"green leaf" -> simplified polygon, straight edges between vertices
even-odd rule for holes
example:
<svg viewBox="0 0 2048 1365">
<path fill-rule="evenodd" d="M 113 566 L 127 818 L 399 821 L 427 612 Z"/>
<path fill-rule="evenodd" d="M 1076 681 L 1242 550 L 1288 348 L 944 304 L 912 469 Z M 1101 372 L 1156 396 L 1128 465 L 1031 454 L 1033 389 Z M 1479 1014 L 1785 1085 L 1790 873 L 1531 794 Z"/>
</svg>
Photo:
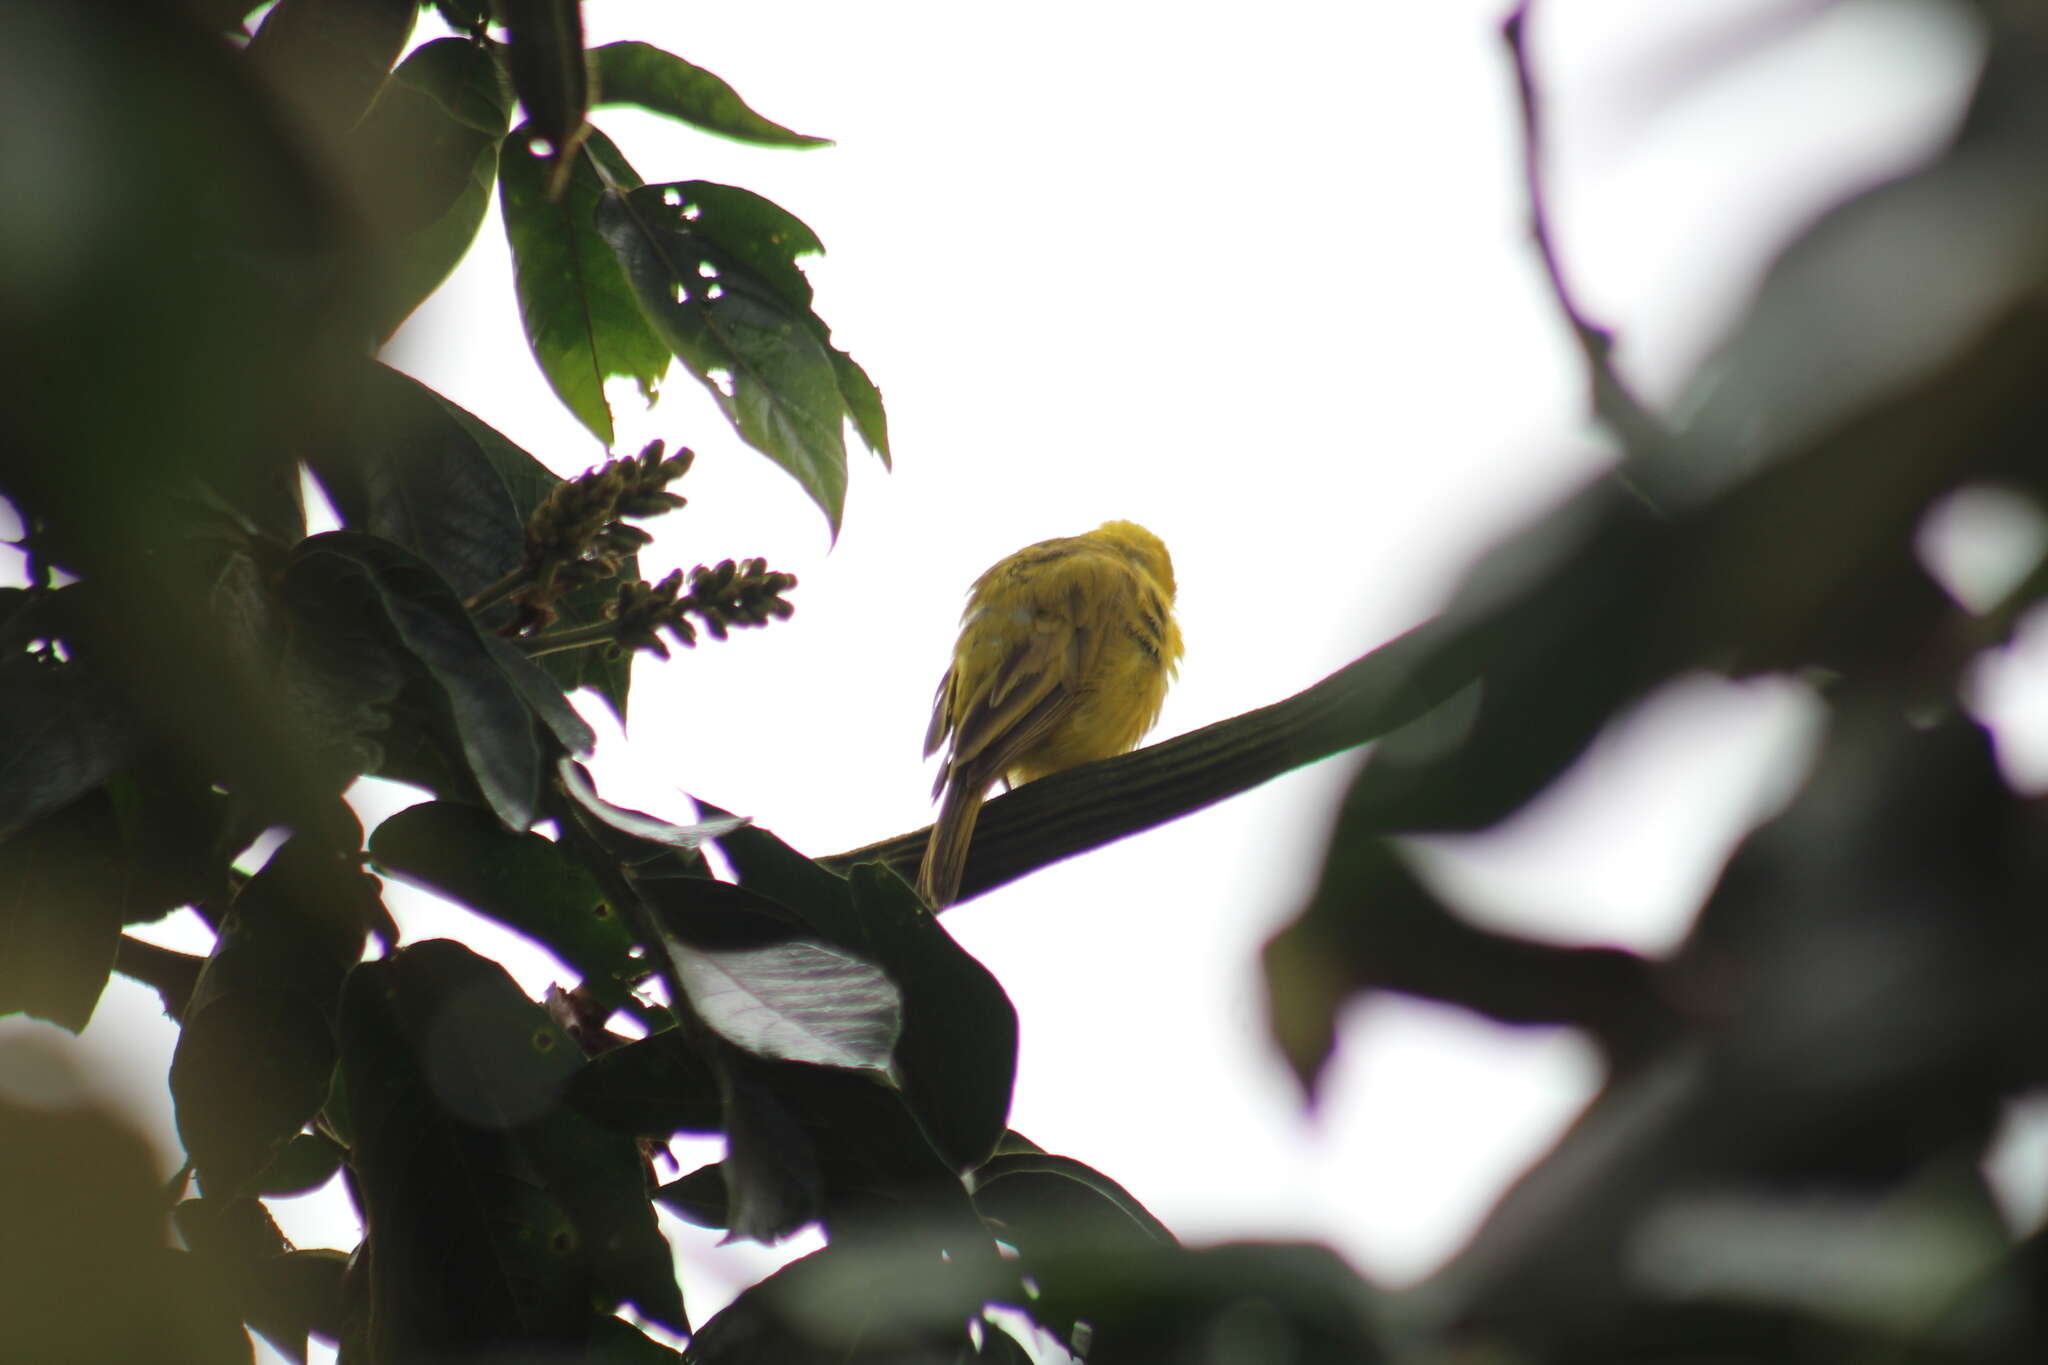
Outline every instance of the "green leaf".
<svg viewBox="0 0 2048 1365">
<path fill-rule="evenodd" d="M 863 443 L 881 459 L 885 468 L 893 468 L 889 444 L 886 413 L 880 392 L 861 366 L 849 354 L 832 347 L 830 354 L 840 392 L 848 412 Z"/>
<path fill-rule="evenodd" d="M 421 45 L 400 64 L 361 123 L 350 131 L 346 147 L 383 249 L 393 257 L 388 281 L 389 303 L 379 312 L 380 335 L 386 336 L 435 290 L 466 254 L 485 215 L 511 110 L 511 94 L 491 53 L 465 38 L 445 38 Z"/>
<path fill-rule="evenodd" d="M 830 140 L 797 133 L 758 114 L 721 78 L 668 52 L 641 42 L 616 42 L 592 49 L 589 54 L 596 85 L 594 101 L 598 106 L 631 105 L 684 122 L 703 131 L 758 145 L 803 148 L 832 145 Z"/>
<path fill-rule="evenodd" d="M 479 807 L 439 800 L 410 807 L 386 819 L 371 835 L 368 852 L 382 869 L 458 901 L 541 942 L 576 969 L 599 998 L 613 1005 L 624 1001 L 629 982 L 646 972 L 646 964 L 633 958 L 633 934 L 585 866 L 559 844 L 532 833 L 511 832 Z"/>
<path fill-rule="evenodd" d="M 335 585 L 353 584 L 372 593 L 399 640 L 438 693 L 465 764 L 491 808 L 509 829 L 523 830 L 531 826 L 542 780 L 543 757 L 530 708 L 482 639 L 476 623 L 440 575 L 404 548 L 378 537 L 341 530 L 310 538 L 294 549 L 288 573 L 326 576 Z"/>
<path fill-rule="evenodd" d="M 572 1039 L 495 964 L 450 941 L 429 941 L 357 968 L 345 988 L 340 1029 L 343 1080 L 356 1128 L 354 1165 L 372 1234 L 371 1349 L 377 1359 L 409 1359 L 431 1344 L 435 1354 L 566 1352 L 591 1331 L 593 1306 L 631 1300 L 648 1318 L 687 1332 L 666 1245 L 656 1228 L 634 1140 L 604 1130 L 562 1102 L 583 1061 Z"/>
<path fill-rule="evenodd" d="M 902 987 L 903 1028 L 894 1053 L 894 1074 L 907 1102 L 932 1144 L 956 1172 L 976 1168 L 989 1158 L 1006 1132 L 1017 1059 L 1018 1029 L 1016 1011 L 995 976 L 957 944 L 906 881 L 881 864 L 860 864 L 849 873 L 854 902 L 866 933 L 861 947 Z"/>
<path fill-rule="evenodd" d="M 650 402 L 670 363 L 670 351 L 648 324 L 616 256 L 597 232 L 594 213 L 607 187 L 637 188 L 643 181 L 604 134 L 594 129 L 575 155 L 560 196 L 547 196 L 554 164 L 530 153 L 533 127 L 527 123 L 510 140 L 500 168 L 500 197 L 506 234 L 512 250 L 522 320 L 534 358 L 563 404 L 607 447 L 615 440 L 612 412 L 603 387 L 614 376 L 631 377 Z"/>
<path fill-rule="evenodd" d="M 493 0 L 509 34 L 509 65 L 514 86 L 534 132 L 550 144 L 550 159 L 560 168 L 587 131 L 586 118 L 589 99 L 589 81 L 581 18 L 581 0 Z"/>
<path fill-rule="evenodd" d="M 821 249 L 807 227 L 769 202 L 743 191 L 707 182 L 685 182 L 605 195 L 597 211 L 598 230 L 620 259 L 645 314 L 668 346 L 709 391 L 741 437 L 792 474 L 824 512 L 836 536 L 846 487 L 845 422 L 849 416 L 825 326 L 811 311 L 809 286 L 795 264 L 795 256 Z"/>
<path fill-rule="evenodd" d="M 285 843 L 235 897 L 187 1007 L 170 1075 L 178 1129 L 209 1198 L 222 1201 L 251 1191 L 288 1141 L 316 1114 L 328 1093 L 336 1058 L 331 1023 L 343 977 L 358 957 L 381 908 L 377 882 L 314 839 L 299 834 Z"/>
</svg>

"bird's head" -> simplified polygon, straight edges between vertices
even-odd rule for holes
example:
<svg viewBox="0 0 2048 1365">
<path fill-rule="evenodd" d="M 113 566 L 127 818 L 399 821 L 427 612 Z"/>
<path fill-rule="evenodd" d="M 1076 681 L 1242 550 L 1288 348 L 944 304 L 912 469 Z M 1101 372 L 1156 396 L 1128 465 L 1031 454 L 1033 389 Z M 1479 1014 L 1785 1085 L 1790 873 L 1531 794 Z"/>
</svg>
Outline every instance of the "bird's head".
<svg viewBox="0 0 2048 1365">
<path fill-rule="evenodd" d="M 1102 524 L 1093 534 L 1110 542 L 1135 561 L 1161 585 L 1170 600 L 1174 596 L 1176 589 L 1170 554 L 1161 539 L 1140 524 L 1126 520 L 1112 520 Z"/>
</svg>

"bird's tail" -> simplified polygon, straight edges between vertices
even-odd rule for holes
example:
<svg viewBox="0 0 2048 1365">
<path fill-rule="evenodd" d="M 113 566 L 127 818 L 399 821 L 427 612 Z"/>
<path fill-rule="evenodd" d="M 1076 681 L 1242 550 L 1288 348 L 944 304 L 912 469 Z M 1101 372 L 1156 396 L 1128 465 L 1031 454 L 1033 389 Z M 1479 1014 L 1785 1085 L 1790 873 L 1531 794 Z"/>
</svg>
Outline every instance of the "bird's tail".
<svg viewBox="0 0 2048 1365">
<path fill-rule="evenodd" d="M 985 794 L 985 782 L 961 782 L 958 774 L 947 788 L 938 817 L 932 828 L 918 876 L 918 889 L 932 908 L 938 910 L 952 904 L 958 895 L 970 842 Z"/>
</svg>

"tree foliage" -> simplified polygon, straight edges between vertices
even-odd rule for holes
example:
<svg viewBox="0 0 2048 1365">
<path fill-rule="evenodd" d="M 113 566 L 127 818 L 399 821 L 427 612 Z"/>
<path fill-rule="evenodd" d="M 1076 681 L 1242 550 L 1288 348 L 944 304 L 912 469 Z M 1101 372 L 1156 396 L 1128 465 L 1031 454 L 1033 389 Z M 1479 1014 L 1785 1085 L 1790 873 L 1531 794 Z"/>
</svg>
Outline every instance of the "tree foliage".
<svg viewBox="0 0 2048 1365">
<path fill-rule="evenodd" d="M 113 971 L 152 985 L 182 1031 L 167 1080 L 190 1167 L 164 1192 L 136 1135 L 96 1110 L 0 1105 L 8 1351 L 24 1359 L 249 1359 L 248 1325 L 294 1359 L 318 1336 L 346 1362 L 675 1359 L 616 1310 L 686 1336 L 702 1365 L 1047 1359 L 1055 1342 L 1099 1362 L 2029 1360 L 2048 1354 L 2040 1234 L 2001 1223 L 1978 1168 L 2003 1103 L 2042 1084 L 2048 945 L 2043 813 L 2009 787 L 1962 699 L 1972 663 L 2005 643 L 2048 586 L 2038 567 L 1988 609 L 1957 606 L 1914 559 L 1915 528 L 1958 489 L 2043 502 L 2048 49 L 2013 9 L 1978 16 L 1994 40 L 1967 119 L 1928 165 L 1835 207 L 1789 246 L 1676 420 L 1646 410 L 1563 285 L 1536 177 L 1540 104 L 1514 17 L 1539 247 L 1621 453 L 1612 471 L 1493 551 L 1444 614 L 1293 699 L 991 801 L 965 882 L 969 894 L 1371 739 L 1310 901 L 1265 953 L 1274 1039 L 1312 1093 L 1346 1003 L 1374 990 L 1430 995 L 1502 1020 L 1577 1025 L 1607 1051 L 1606 1087 L 1436 1280 L 1388 1295 L 1313 1246 L 1187 1247 L 1113 1179 L 1008 1128 L 1018 1022 L 999 981 L 957 945 L 902 877 L 923 832 L 821 860 L 718 810 L 682 827 L 607 803 L 581 765 L 591 737 L 565 696 L 586 687 L 626 711 L 630 656 L 786 616 L 794 581 L 753 560 L 642 582 L 638 521 L 680 510 L 690 456 L 654 447 L 566 481 L 472 415 L 371 357 L 466 252 L 496 190 L 532 353 L 567 409 L 610 445 L 609 379 L 653 389 L 679 360 L 744 439 L 791 474 L 838 528 L 851 431 L 887 459 L 881 394 L 818 317 L 798 259 L 821 248 L 806 225 L 749 190 L 699 181 L 645 182 L 590 117 L 627 104 L 771 149 L 822 145 L 757 113 L 714 74 L 640 42 L 585 49 L 577 0 L 281 0 L 247 36 L 242 0 L 1 0 L 0 85 L 28 109 L 0 147 L 10 204 L 0 323 L 13 373 L 0 415 L 0 477 L 28 572 L 0 597 L 0 1008 L 82 1029 Z M 1617 716 L 1673 677 L 1802 677 L 1830 716 L 1820 759 L 1799 797 L 1735 851 L 1688 941 L 1665 961 L 1478 930 L 1409 866 L 1402 836 L 1492 827 L 1555 781 Z M 689 1323 L 655 1209 L 764 1242 L 817 1223 L 828 1240 L 701 1324 Z M 545 945 L 580 978 L 534 1002 L 498 964 L 453 941 L 399 942 L 379 877 L 423 885 Z M 263 1204 L 341 1171 L 364 1228 L 356 1248 L 292 1248 Z M 414 783 L 430 797 L 365 832 L 342 795 L 364 773 Z M 216 935 L 204 959 L 151 946 L 126 931 L 192 906 Z M 648 1155 L 677 1134 L 721 1134 L 724 1159 L 664 1181 Z M 326 490 L 344 527 L 308 535 L 301 471 Z M 457 35 L 415 41 L 422 7 Z"/>
</svg>

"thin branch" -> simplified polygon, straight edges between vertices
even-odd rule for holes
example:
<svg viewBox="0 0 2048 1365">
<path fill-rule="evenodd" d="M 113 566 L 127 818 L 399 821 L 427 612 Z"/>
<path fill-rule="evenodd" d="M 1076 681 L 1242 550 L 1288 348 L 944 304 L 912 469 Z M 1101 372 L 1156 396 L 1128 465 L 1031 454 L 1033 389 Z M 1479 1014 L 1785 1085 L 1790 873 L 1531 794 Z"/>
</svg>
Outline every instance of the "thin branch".
<svg viewBox="0 0 2048 1365">
<path fill-rule="evenodd" d="M 508 598 L 533 576 L 531 569 L 523 562 L 494 583 L 482 589 L 464 601 L 464 608 L 472 613 L 480 613 Z"/>
<path fill-rule="evenodd" d="M 979 817 L 961 885 L 964 900 L 1057 862 L 1252 789 L 1288 771 L 1378 738 L 1424 714 L 1469 682 L 1477 666 L 1459 651 L 1443 654 L 1445 626 L 1432 620 L 1407 632 L 1289 699 L 1125 755 L 1042 778 L 988 802 Z M 819 860 L 837 872 L 862 862 L 884 862 L 912 880 L 930 832 L 929 827 Z"/>
<path fill-rule="evenodd" d="M 1526 38 L 1526 22 L 1533 0 L 1523 0 L 1504 22 L 1502 32 L 1512 59 L 1521 116 L 1523 161 L 1530 233 L 1540 255 L 1552 295 L 1574 335 L 1587 364 L 1592 412 L 1614 433 L 1627 453 L 1637 454 L 1663 443 L 1668 436 L 1664 426 L 1635 396 L 1613 365 L 1613 332 L 1591 321 L 1577 304 L 1565 280 L 1550 221 L 1542 170 L 1543 142 L 1542 106 L 1535 85 Z"/>
</svg>

